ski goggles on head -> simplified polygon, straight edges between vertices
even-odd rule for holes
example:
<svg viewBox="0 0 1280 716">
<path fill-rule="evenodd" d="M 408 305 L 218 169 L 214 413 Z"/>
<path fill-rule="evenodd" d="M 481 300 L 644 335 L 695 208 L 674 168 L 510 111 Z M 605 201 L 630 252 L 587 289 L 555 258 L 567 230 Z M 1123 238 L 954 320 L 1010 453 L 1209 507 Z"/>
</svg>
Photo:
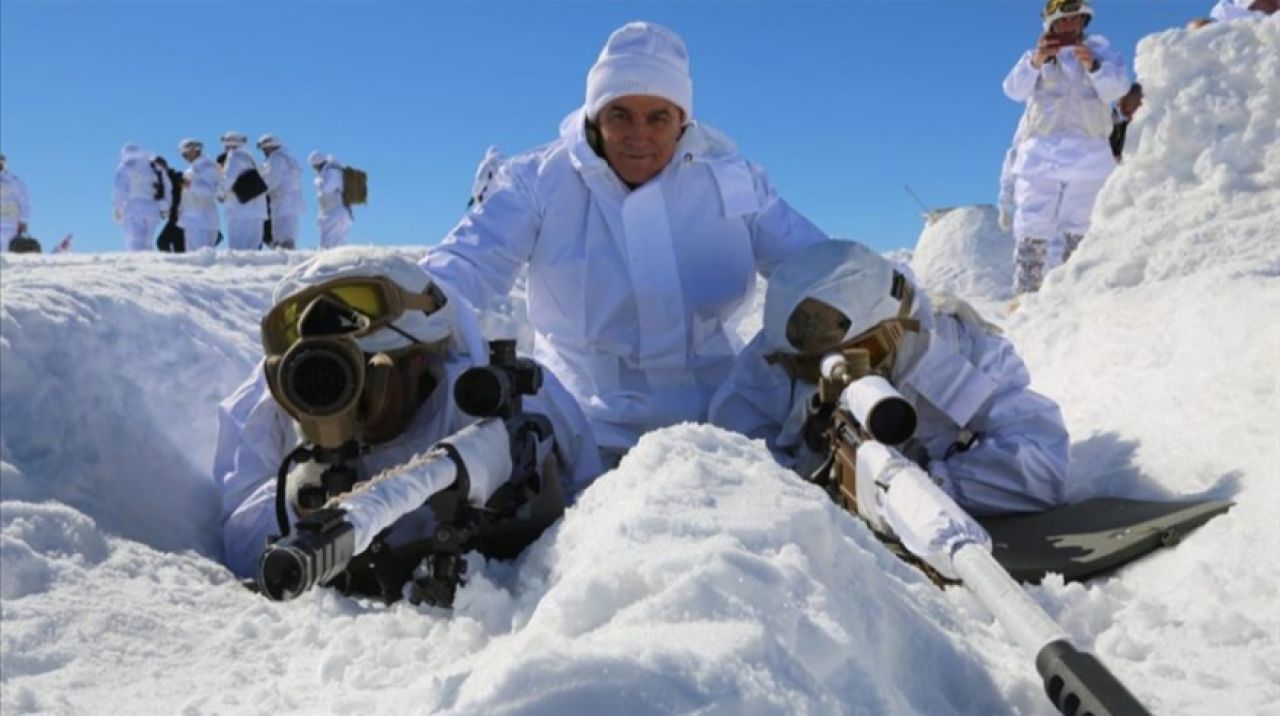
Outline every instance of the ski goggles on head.
<svg viewBox="0 0 1280 716">
<path fill-rule="evenodd" d="M 433 282 L 421 293 L 409 293 L 393 281 L 382 276 L 338 278 L 297 292 L 278 302 L 262 319 L 261 328 L 263 347 L 268 355 L 281 355 L 302 337 L 305 323 L 319 326 L 319 330 L 306 330 L 307 335 L 344 336 L 358 338 L 388 326 L 409 311 L 419 310 L 430 315 L 445 305 L 447 299 Z"/>
<path fill-rule="evenodd" d="M 1049 0 L 1042 14 L 1048 24 L 1059 18 L 1082 14 L 1086 15 L 1086 22 L 1092 18 L 1092 10 L 1089 4 L 1083 0 Z"/>
</svg>

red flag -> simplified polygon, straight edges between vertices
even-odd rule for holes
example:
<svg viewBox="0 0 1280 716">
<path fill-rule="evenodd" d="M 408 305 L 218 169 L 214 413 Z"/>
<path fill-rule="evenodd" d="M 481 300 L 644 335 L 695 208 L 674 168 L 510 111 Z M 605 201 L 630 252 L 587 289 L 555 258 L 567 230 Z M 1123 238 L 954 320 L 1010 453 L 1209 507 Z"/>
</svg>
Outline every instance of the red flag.
<svg viewBox="0 0 1280 716">
<path fill-rule="evenodd" d="M 73 234 L 68 234 L 55 246 L 51 253 L 61 253 L 70 251 L 73 238 Z"/>
</svg>

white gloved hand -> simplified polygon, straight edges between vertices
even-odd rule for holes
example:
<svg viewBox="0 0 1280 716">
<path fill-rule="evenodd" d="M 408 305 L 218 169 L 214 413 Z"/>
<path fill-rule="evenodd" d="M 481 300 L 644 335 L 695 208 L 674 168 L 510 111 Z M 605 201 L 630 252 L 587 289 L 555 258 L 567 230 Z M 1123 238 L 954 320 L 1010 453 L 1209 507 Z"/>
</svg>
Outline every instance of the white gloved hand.
<svg viewBox="0 0 1280 716">
<path fill-rule="evenodd" d="M 1010 232 L 1012 228 L 1012 213 L 1002 207 L 999 211 L 998 224 L 1001 230 L 1005 232 Z"/>
</svg>

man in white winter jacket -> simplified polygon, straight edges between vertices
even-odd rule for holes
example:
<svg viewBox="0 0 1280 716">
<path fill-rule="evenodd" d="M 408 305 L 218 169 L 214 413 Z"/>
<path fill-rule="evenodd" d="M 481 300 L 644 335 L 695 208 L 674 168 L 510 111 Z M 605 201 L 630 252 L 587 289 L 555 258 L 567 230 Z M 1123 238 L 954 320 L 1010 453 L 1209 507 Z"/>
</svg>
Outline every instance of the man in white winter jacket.
<svg viewBox="0 0 1280 716">
<path fill-rule="evenodd" d="M 913 437 L 898 448 L 877 448 L 866 456 L 873 464 L 864 470 L 860 448 L 858 483 L 859 509 L 873 525 L 885 525 L 895 532 L 939 530 L 915 542 L 942 543 L 951 538 L 982 536 L 981 528 L 965 517 L 929 515 L 918 524 L 896 524 L 883 512 L 883 492 L 893 471 L 906 459 L 924 469 L 960 507 L 977 516 L 1046 510 L 1064 503 L 1069 439 L 1057 404 L 1029 389 L 1030 374 L 1010 343 L 959 299 L 941 295 L 936 305 L 890 262 L 860 245 L 844 241 L 832 241 L 802 250 L 777 269 L 768 284 L 762 328 L 737 359 L 730 377 L 715 395 L 709 415 L 712 423 L 764 441 L 780 463 L 807 476 L 825 459 L 827 445 L 814 445 L 811 421 L 820 360 L 836 349 L 867 348 L 872 372 L 885 378 L 914 407 L 918 421 Z M 919 554 L 946 575 L 950 569 L 939 554 Z M 897 514 L 911 514 L 910 506 L 898 504 Z"/>
<path fill-rule="evenodd" d="M 302 169 L 296 160 L 274 135 L 264 133 L 256 144 L 265 156 L 262 172 L 262 176 L 268 187 L 269 210 L 272 232 L 272 244 L 277 248 L 296 249 L 299 232 L 299 220 L 304 208 L 301 184 Z"/>
<path fill-rule="evenodd" d="M 359 312 L 369 311 L 368 305 L 332 282 L 369 277 L 383 277 L 414 299 L 430 297 L 432 308 L 365 316 L 374 319 L 371 329 L 351 333 L 362 358 L 368 361 L 357 421 L 360 456 L 350 462 L 358 481 L 398 469 L 478 418 L 462 413 L 453 399 L 455 379 L 469 367 L 487 364 L 488 353 L 471 309 L 463 299 L 443 295 L 426 272 L 410 260 L 394 252 L 366 247 L 344 247 L 320 253 L 288 272 L 275 289 L 274 303 L 289 313 L 289 301 L 306 301 L 281 327 L 294 344 L 332 334 L 307 327 L 324 300 L 351 301 Z M 221 491 L 225 563 L 240 578 L 253 575 L 269 536 L 280 533 L 276 510 L 276 474 L 288 455 L 311 434 L 276 397 L 291 395 L 282 385 L 287 379 L 307 386 L 308 360 L 323 367 L 325 360 L 303 358 L 291 364 L 270 345 L 275 334 L 264 319 L 263 340 L 268 356 L 221 406 L 213 476 Z M 537 395 L 525 398 L 525 410 L 546 415 L 554 428 L 562 491 L 570 500 L 601 472 L 597 448 L 586 420 L 572 398 L 548 372 Z M 399 544 L 425 538 L 430 509 L 422 506 L 390 527 L 389 543 Z M 289 520 L 296 521 L 301 503 L 298 493 L 314 473 L 315 463 L 293 464 L 287 479 Z M 392 368 L 375 379 L 380 363 Z"/>
<path fill-rule="evenodd" d="M 313 150 L 308 157 L 308 161 L 317 174 L 314 180 L 317 194 L 318 212 L 318 224 L 320 232 L 320 248 L 324 249 L 337 247 L 346 244 L 347 235 L 353 223 L 353 216 L 351 210 L 343 201 L 343 178 L 342 165 L 331 155 L 322 154 Z"/>
<path fill-rule="evenodd" d="M 241 176 L 250 172 L 258 173 L 258 167 L 250 153 L 244 149 L 245 135 L 229 130 L 221 136 L 225 156 L 217 200 L 223 203 L 227 226 L 226 236 L 229 249 L 256 250 L 260 248 L 263 236 L 263 226 L 268 217 L 265 192 L 242 202 L 232 188 Z"/>
<path fill-rule="evenodd" d="M 181 156 L 190 164 L 183 174 L 183 189 L 179 211 L 178 226 L 182 228 L 185 236 L 185 248 L 188 253 L 202 248 L 216 246 L 216 237 L 220 230 L 220 221 L 216 202 L 220 179 L 218 167 L 210 158 L 202 156 L 203 144 L 199 140 L 187 138 L 178 143 Z"/>
<path fill-rule="evenodd" d="M 742 157 L 727 136 L 693 120 L 693 95 L 685 43 L 671 31 L 650 23 L 633 22 L 613 32 L 588 75 L 585 104 L 562 121 L 558 140 L 505 161 L 482 201 L 468 213 L 439 246 L 429 249 L 422 265 L 456 292 L 481 305 L 507 295 L 519 273 L 528 267 L 528 319 L 535 333 L 534 356 L 554 370 L 584 408 L 609 459 L 617 459 L 647 431 L 680 422 L 704 420 L 712 391 L 722 382 L 740 345 L 728 324 L 753 287 L 757 271 L 766 275 L 795 249 L 825 239 L 825 234 L 777 197 L 762 168 Z"/>
<path fill-rule="evenodd" d="M 162 179 L 152 166 L 152 157 L 130 142 L 122 147 L 114 179 L 113 200 L 113 218 L 124 227 L 125 248 L 129 251 L 147 251 L 152 249 L 152 240 L 157 226 L 167 213 L 169 206 L 163 183 L 167 178 Z"/>
<path fill-rule="evenodd" d="M 11 241 L 17 236 L 25 233 L 30 219 L 30 206 L 28 193 L 25 185 L 20 178 L 7 169 L 5 156 L 0 153 L 0 247 L 7 249 Z"/>
<path fill-rule="evenodd" d="M 1093 11 L 1085 0 L 1049 0 L 1043 14 L 1045 31 L 1034 49 L 1025 52 L 1003 82 L 1004 92 L 1011 100 L 1028 103 L 1011 170 L 1014 180 L 1015 210 L 1012 229 L 1016 240 L 1014 294 L 1038 291 L 1046 271 L 1069 257 L 1088 231 L 1094 200 L 1115 166 L 1108 139 L 1112 128 L 1110 105 L 1128 91 L 1130 84 L 1124 62 L 1101 35 L 1083 35 Z"/>
</svg>

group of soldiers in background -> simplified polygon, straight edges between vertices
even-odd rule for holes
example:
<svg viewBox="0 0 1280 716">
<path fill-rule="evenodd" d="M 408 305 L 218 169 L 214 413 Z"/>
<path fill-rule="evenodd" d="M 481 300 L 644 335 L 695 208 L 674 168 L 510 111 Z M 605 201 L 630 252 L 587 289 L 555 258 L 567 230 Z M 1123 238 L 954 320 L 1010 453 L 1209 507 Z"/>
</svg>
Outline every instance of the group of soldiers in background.
<svg viewBox="0 0 1280 716">
<path fill-rule="evenodd" d="M 298 245 L 300 217 L 304 209 L 301 165 L 275 135 L 263 134 L 255 144 L 264 156 L 260 165 L 245 148 L 247 136 L 230 130 L 220 137 L 223 151 L 213 160 L 204 155 L 204 143 L 194 138 L 183 139 L 177 147 L 189 166 L 182 173 L 170 167 L 163 157 L 152 155 L 129 143 L 123 146 L 115 175 L 113 208 L 115 220 L 123 226 L 127 251 L 149 251 L 154 236 L 157 249 L 172 252 L 193 251 L 218 245 L 224 237 L 230 250 L 256 250 L 263 247 L 294 249 Z M 320 249 L 342 245 L 353 222 L 350 205 L 344 198 L 343 166 L 332 156 L 312 151 L 307 160 L 314 170 L 319 208 Z M 164 223 L 157 237 L 156 227 Z"/>
</svg>

